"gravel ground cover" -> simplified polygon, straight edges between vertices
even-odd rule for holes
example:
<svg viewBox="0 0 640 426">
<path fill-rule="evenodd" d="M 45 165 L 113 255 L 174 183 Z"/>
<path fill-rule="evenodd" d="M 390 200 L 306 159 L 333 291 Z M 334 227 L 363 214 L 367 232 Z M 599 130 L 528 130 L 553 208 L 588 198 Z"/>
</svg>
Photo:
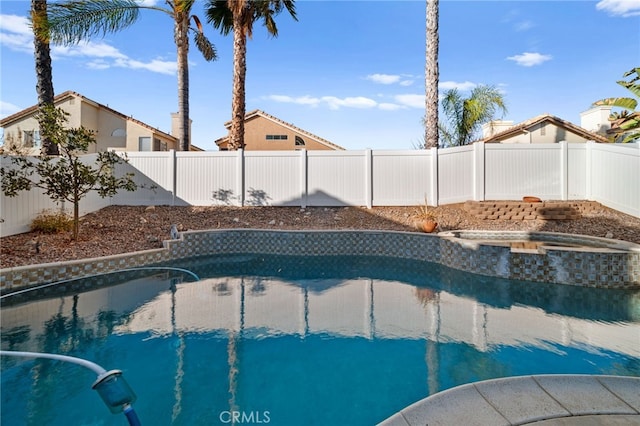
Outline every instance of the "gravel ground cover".
<svg viewBox="0 0 640 426">
<path fill-rule="evenodd" d="M 398 207 L 375 207 L 371 209 L 360 207 L 313 207 L 304 209 L 297 207 L 230 207 L 156 206 L 152 207 L 136 206 L 111 206 L 82 217 L 79 240 L 73 242 L 69 233 L 41 234 L 31 232 L 0 238 L 0 268 L 62 261 L 111 255 L 162 247 L 162 241 L 170 238 L 171 225 L 175 223 L 180 231 L 193 230 L 243 228 L 292 230 L 337 229 L 389 230 L 418 232 L 416 225 L 420 219 L 420 210 L 418 206 Z M 462 204 L 451 204 L 430 208 L 438 223 L 438 232 L 458 229 L 539 231 L 560 232 L 613 238 L 640 244 L 640 219 L 591 202 L 591 207 L 576 220 L 482 220 L 469 213 Z"/>
</svg>

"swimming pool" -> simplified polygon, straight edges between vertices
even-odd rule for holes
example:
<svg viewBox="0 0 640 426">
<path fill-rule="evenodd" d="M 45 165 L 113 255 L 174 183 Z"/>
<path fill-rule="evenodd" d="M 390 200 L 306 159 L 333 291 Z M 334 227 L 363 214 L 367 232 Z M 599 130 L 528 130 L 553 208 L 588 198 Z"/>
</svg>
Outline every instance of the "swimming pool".
<svg viewBox="0 0 640 426">
<path fill-rule="evenodd" d="M 174 266 L 191 270 L 202 279 L 195 283 L 190 275 L 172 271 L 151 270 L 102 276 L 31 296 L 31 302 L 21 302 L 18 296 L 2 299 L 2 350 L 40 351 L 61 353 L 88 359 L 106 367 L 121 369 L 138 396 L 135 406 L 143 424 L 211 425 L 229 423 L 234 414 L 245 423 L 283 425 L 374 424 L 427 395 L 471 381 L 517 375 L 565 373 L 640 376 L 640 290 L 586 288 L 506 280 L 471 274 L 424 261 L 365 256 L 289 256 L 241 254 L 190 259 Z M 90 387 L 95 376 L 74 366 L 48 361 L 20 361 L 2 358 L 2 424 L 123 424 L 123 417 L 111 415 Z M 87 286 L 98 286 L 94 291 L 79 292 Z"/>
</svg>

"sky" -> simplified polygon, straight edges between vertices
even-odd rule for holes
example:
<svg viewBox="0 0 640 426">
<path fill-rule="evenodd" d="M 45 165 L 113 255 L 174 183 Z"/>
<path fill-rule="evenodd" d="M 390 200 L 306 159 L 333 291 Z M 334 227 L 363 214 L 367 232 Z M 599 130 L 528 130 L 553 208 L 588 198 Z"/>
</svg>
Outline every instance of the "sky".
<svg viewBox="0 0 640 426">
<path fill-rule="evenodd" d="M 247 47 L 246 112 L 258 109 L 350 150 L 373 149 L 415 149 L 424 138 L 425 86 L 425 1 L 329 1 L 297 0 L 297 22 L 285 12 L 277 17 L 278 37 L 270 37 L 259 22 Z M 547 113 L 580 125 L 580 113 L 589 109 L 592 103 L 606 97 L 630 96 L 629 92 L 616 83 L 626 71 L 640 65 L 640 0 L 560 1 L 472 1 L 440 0 L 439 37 L 440 91 L 456 88 L 465 94 L 478 85 L 493 85 L 502 92 L 509 112 L 501 119 L 519 122 Z M 134 25 L 120 32 L 70 46 L 52 45 L 54 93 L 71 90 L 168 133 L 171 127 L 171 113 L 178 110 L 176 59 L 172 19 L 160 11 L 144 10 Z M 223 124 L 231 119 L 233 64 L 232 35 L 223 36 L 204 18 L 205 1 L 198 1 L 192 11 L 203 20 L 205 34 L 217 49 L 218 60 L 207 63 L 192 42 L 189 57 L 192 144 L 207 150 L 218 150 L 214 141 L 228 133 Z M 0 5 L 0 118 L 37 104 L 32 33 L 27 20 L 30 0 L 1 0 Z M 164 7 L 164 1 L 144 0 L 148 4 Z"/>
</svg>

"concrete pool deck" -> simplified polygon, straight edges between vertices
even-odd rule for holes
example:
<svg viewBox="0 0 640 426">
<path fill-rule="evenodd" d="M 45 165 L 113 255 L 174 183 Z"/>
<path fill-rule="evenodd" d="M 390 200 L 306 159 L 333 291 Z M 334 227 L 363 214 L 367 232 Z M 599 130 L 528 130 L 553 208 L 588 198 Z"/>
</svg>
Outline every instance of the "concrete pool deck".
<svg viewBox="0 0 640 426">
<path fill-rule="evenodd" d="M 614 425 L 640 425 L 640 377 L 593 375 L 536 375 L 532 376 L 509 377 L 466 384 L 434 394 L 409 406 L 382 422 L 380 426 L 449 425 L 489 425 L 493 426 L 534 424 L 539 426 Z"/>
</svg>

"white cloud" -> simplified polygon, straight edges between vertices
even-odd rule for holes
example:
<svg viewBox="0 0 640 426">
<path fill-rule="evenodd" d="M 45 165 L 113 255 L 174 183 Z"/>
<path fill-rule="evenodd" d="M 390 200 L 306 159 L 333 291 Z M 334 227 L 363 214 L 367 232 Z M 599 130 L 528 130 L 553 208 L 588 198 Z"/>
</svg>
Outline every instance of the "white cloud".
<svg viewBox="0 0 640 426">
<path fill-rule="evenodd" d="M 323 102 L 327 103 L 330 109 L 336 110 L 342 107 L 353 108 L 372 108 L 378 106 L 376 101 L 366 97 L 352 97 L 340 98 L 332 96 L 325 96 L 321 98 Z"/>
<path fill-rule="evenodd" d="M 399 75 L 381 74 L 377 73 L 368 75 L 364 78 L 375 83 L 386 85 L 397 84 L 404 87 L 411 86 L 414 82 L 414 76 L 407 74 Z"/>
<path fill-rule="evenodd" d="M 408 107 L 424 107 L 424 95 L 399 95 L 394 97 L 394 102 L 377 102 L 370 98 L 361 96 L 340 98 L 333 96 L 314 97 L 310 96 L 293 97 L 285 95 L 270 95 L 263 98 L 274 101 L 284 103 L 290 103 L 315 107 L 323 105 L 333 110 L 344 108 L 371 109 L 376 108 L 381 110 L 390 111 L 405 109 Z"/>
<path fill-rule="evenodd" d="M 400 81 L 401 80 L 401 76 L 397 75 L 381 74 L 372 74 L 367 76 L 366 75 L 366 79 L 372 81 L 376 83 L 383 84 L 387 85 L 396 83 Z"/>
<path fill-rule="evenodd" d="M 380 110 L 393 111 L 400 109 L 404 109 L 405 108 L 404 106 L 392 103 L 380 103 L 379 102 L 378 107 Z"/>
<path fill-rule="evenodd" d="M 444 81 L 438 83 L 439 90 L 447 90 L 456 89 L 460 91 L 468 91 L 473 89 L 478 85 L 475 83 L 467 81 L 463 82 L 448 81 Z"/>
<path fill-rule="evenodd" d="M 7 102 L 0 100 L 0 117 L 5 117 L 13 114 L 17 112 L 22 110 L 23 108 L 17 106 L 8 102 Z"/>
<path fill-rule="evenodd" d="M 101 70 L 110 68 L 112 66 L 108 62 L 102 59 L 95 59 L 97 60 L 87 62 L 86 64 L 87 68 L 97 70 Z"/>
<path fill-rule="evenodd" d="M 533 22 L 528 20 L 524 21 L 521 21 L 514 24 L 514 26 L 515 30 L 520 32 L 529 30 L 535 26 Z"/>
<path fill-rule="evenodd" d="M 133 69 L 141 69 L 157 73 L 170 75 L 174 75 L 177 70 L 177 63 L 174 61 L 164 61 L 157 59 L 155 59 L 149 62 L 144 62 L 133 60 L 129 58 L 119 58 L 114 61 L 114 66 Z"/>
<path fill-rule="evenodd" d="M 69 45 L 51 45 L 51 55 L 54 60 L 58 60 L 71 57 L 88 59 L 85 64 L 87 68 L 97 70 L 115 67 L 143 70 L 163 74 L 174 75 L 177 70 L 177 62 L 156 59 L 146 62 L 130 58 L 115 47 L 104 42 L 85 41 L 77 44 Z M 16 51 L 33 54 L 33 35 L 28 18 L 21 16 L 1 14 L 0 19 L 0 46 Z M 158 1 L 152 0 L 143 0 L 142 3 L 147 6 L 153 5 Z"/>
<path fill-rule="evenodd" d="M 106 58 L 127 59 L 127 56 L 122 53 L 116 48 L 108 44 L 102 42 L 96 43 L 89 41 L 87 42 L 82 42 L 77 44 L 66 46 L 58 45 L 52 46 L 52 55 L 55 56 L 82 57 Z"/>
<path fill-rule="evenodd" d="M 1 14 L 0 17 L 0 46 L 9 48 L 9 49 L 26 53 L 33 53 L 33 33 L 29 25 L 29 22 L 27 18 L 21 16 Z"/>
<path fill-rule="evenodd" d="M 425 95 L 413 94 L 405 94 L 403 95 L 397 95 L 393 98 L 396 102 L 404 106 L 414 108 L 425 108 Z"/>
<path fill-rule="evenodd" d="M 270 95 L 265 98 L 278 102 L 287 103 L 291 103 L 316 107 L 323 104 L 334 110 L 339 109 L 342 107 L 349 108 L 373 108 L 377 106 L 377 102 L 369 98 L 363 97 L 352 97 L 340 98 L 332 96 L 324 96 L 320 98 L 311 96 L 293 97 L 282 95 Z"/>
<path fill-rule="evenodd" d="M 307 96 L 298 97 L 296 98 L 284 95 L 270 95 L 265 98 L 278 102 L 285 103 L 292 103 L 301 105 L 318 106 L 322 101 L 318 98 Z"/>
<path fill-rule="evenodd" d="M 596 5 L 596 9 L 604 11 L 610 14 L 610 15 L 626 17 L 636 16 L 640 16 L 640 1 L 636 0 L 600 0 Z"/>
<path fill-rule="evenodd" d="M 27 18 L 23 16 L 13 15 L 0 14 L 0 30 L 20 34 L 32 36 L 33 34 L 29 22 Z"/>
<path fill-rule="evenodd" d="M 532 66 L 539 65 L 553 58 L 549 55 L 544 55 L 539 53 L 523 52 L 525 53 L 508 57 L 506 58 L 515 62 L 519 65 L 526 67 L 530 67 Z"/>
</svg>

